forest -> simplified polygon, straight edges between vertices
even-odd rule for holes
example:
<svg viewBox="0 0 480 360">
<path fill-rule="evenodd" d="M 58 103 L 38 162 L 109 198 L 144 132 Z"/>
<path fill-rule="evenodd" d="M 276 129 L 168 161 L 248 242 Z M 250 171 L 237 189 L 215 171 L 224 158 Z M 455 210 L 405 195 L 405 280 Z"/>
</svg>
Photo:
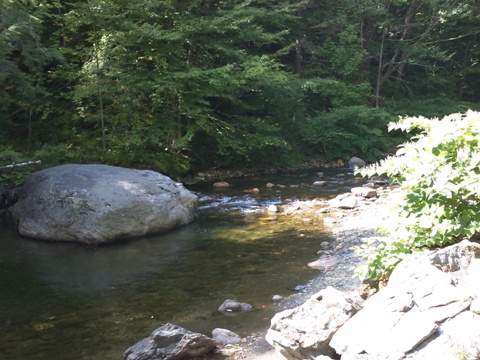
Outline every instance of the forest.
<svg viewBox="0 0 480 360">
<path fill-rule="evenodd" d="M 0 166 L 22 161 L 42 160 L 41 167 L 67 163 L 102 163 L 135 168 L 150 168 L 175 178 L 204 169 L 279 166 L 294 165 L 309 157 L 321 156 L 328 160 L 348 159 L 352 154 L 374 162 L 406 136 L 387 132 L 387 124 L 401 116 L 439 117 L 469 109 L 480 110 L 480 2 L 473 0 L 192 0 L 2 0 L 0 7 Z"/>
</svg>

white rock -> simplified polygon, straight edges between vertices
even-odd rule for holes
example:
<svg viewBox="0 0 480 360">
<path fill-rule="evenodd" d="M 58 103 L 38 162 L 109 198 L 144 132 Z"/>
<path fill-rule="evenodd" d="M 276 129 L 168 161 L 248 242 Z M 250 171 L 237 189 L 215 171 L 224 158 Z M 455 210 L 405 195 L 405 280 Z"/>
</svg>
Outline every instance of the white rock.
<svg viewBox="0 0 480 360">
<path fill-rule="evenodd" d="M 215 341 L 216 344 L 225 345 L 233 344 L 237 344 L 241 342 L 241 337 L 237 334 L 227 329 L 220 328 L 216 328 L 212 330 L 212 336 Z"/>
<path fill-rule="evenodd" d="M 351 189 L 351 193 L 355 195 L 356 196 L 361 196 L 367 198 L 372 198 L 377 196 L 377 191 L 373 189 L 366 187 L 355 187 Z"/>
</svg>

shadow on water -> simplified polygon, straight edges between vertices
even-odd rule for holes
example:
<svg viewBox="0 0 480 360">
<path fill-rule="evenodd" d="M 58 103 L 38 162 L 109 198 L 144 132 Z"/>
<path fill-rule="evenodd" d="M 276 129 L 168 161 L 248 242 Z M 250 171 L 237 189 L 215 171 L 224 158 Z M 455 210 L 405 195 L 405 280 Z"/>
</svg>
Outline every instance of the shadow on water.
<svg viewBox="0 0 480 360">
<path fill-rule="evenodd" d="M 289 176 L 272 179 L 260 178 L 236 180 L 232 188 L 214 192 L 210 185 L 191 188 L 201 194 L 201 202 L 197 222 L 170 233 L 97 248 L 65 243 L 50 243 L 19 238 L 10 219 L 4 218 L 0 220 L 1 239 L 0 244 L 0 353 L 7 359 L 120 359 L 125 349 L 164 323 L 169 322 L 209 335 L 215 327 L 227 328 L 244 336 L 267 327 L 276 307 L 271 301 L 273 294 L 290 295 L 294 286 L 305 283 L 319 273 L 306 268 L 305 264 L 315 258 L 320 243 L 329 239 L 321 218 L 307 222 L 294 217 L 267 214 L 264 210 L 270 204 L 282 204 L 301 198 L 328 198 L 349 186 L 351 179 L 321 190 L 304 187 L 264 190 L 265 183 L 274 180 L 299 184 L 304 180 L 311 183 L 312 176 Z M 225 299 L 235 299 L 252 304 L 256 310 L 237 316 L 225 316 L 216 311 Z M 242 192 L 258 184 L 263 184 L 262 191 L 256 195 Z"/>
</svg>

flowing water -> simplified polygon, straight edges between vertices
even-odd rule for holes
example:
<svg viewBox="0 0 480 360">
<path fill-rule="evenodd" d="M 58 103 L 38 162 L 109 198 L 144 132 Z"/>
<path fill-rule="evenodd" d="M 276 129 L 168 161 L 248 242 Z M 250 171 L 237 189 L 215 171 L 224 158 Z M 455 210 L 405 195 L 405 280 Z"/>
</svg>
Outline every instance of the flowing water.
<svg viewBox="0 0 480 360">
<path fill-rule="evenodd" d="M 338 170 L 327 174 L 329 185 L 323 188 L 311 188 L 316 172 L 267 176 L 254 178 L 229 180 L 232 185 L 229 189 L 215 190 L 209 184 L 190 187 L 201 199 L 197 222 L 170 233 L 99 247 L 90 247 L 77 244 L 44 242 L 21 238 L 16 233 L 13 222 L 8 217 L 0 218 L 0 360 L 53 360 L 120 359 L 127 348 L 167 321 L 209 336 L 214 328 L 226 328 L 245 336 L 266 328 L 276 309 L 270 298 L 276 294 L 287 296 L 293 293 L 292 288 L 318 276 L 318 272 L 307 268 L 306 263 L 315 259 L 321 241 L 330 241 L 321 219 L 303 219 L 286 215 L 273 215 L 264 211 L 270 204 L 285 204 L 310 199 L 322 200 L 348 190 L 354 183 L 353 174 Z M 254 311 L 236 316 L 224 316 L 216 310 L 228 298 L 252 304 Z M 283 188 L 266 189 L 267 182 L 287 185 Z M 260 193 L 244 192 L 255 187 L 260 189 Z"/>
</svg>

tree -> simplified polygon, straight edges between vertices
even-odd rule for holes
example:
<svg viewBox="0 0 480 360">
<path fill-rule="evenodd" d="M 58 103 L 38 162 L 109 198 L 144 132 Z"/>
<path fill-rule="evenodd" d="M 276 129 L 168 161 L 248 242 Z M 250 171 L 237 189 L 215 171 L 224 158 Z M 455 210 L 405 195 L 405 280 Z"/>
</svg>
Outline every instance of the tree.
<svg viewBox="0 0 480 360">
<path fill-rule="evenodd" d="M 291 7 L 288 3 L 272 4 L 265 1 L 204 2 L 159 1 L 152 3 L 112 2 L 100 0 L 92 0 L 86 3 L 78 3 L 67 16 L 71 37 L 81 29 L 86 30 L 84 39 L 75 43 L 85 45 L 84 60 L 74 95 L 78 110 L 82 142 L 89 143 L 83 136 L 98 127 L 102 128 L 100 138 L 107 143 L 104 156 L 123 164 L 135 162 L 155 164 L 160 167 L 176 166 L 178 170 L 185 170 L 200 155 L 191 146 L 194 138 L 200 134 L 213 143 L 214 157 L 247 162 L 263 147 L 280 147 L 285 145 L 278 137 L 278 119 L 269 120 L 265 113 L 266 105 L 276 97 L 265 98 L 264 92 L 272 93 L 288 87 L 289 78 L 272 55 L 285 45 L 281 43 L 288 32 L 282 21 L 292 20 Z"/>
<path fill-rule="evenodd" d="M 38 108 L 42 105 L 43 100 L 49 95 L 45 82 L 48 75 L 45 70 L 54 62 L 61 62 L 61 57 L 55 49 L 44 45 L 41 38 L 42 26 L 41 19 L 33 14 L 37 4 L 34 0 L 5 0 L 0 3 L 0 55 L 0 94 L 3 100 L 0 106 L 0 120 L 2 124 L 3 136 L 22 138 L 27 140 L 27 144 L 30 145 L 32 134 L 32 124 Z"/>
<path fill-rule="evenodd" d="M 411 1 L 401 0 L 395 0 L 375 1 L 363 0 L 358 2 L 362 21 L 362 36 L 364 45 L 369 54 L 369 65 L 371 69 L 374 88 L 374 104 L 377 108 L 389 98 L 398 98 L 402 96 L 414 96 L 429 91 L 430 95 L 443 92 L 450 87 L 445 83 L 448 72 L 447 68 L 451 66 L 452 47 L 441 47 L 442 43 L 460 39 L 463 35 L 451 37 L 456 26 L 454 18 L 459 16 L 464 19 L 466 15 L 463 2 L 453 1 L 441 2 L 437 0 L 415 0 Z M 446 27 L 451 29 L 445 32 Z M 427 91 L 424 86 L 429 86 Z"/>
</svg>

